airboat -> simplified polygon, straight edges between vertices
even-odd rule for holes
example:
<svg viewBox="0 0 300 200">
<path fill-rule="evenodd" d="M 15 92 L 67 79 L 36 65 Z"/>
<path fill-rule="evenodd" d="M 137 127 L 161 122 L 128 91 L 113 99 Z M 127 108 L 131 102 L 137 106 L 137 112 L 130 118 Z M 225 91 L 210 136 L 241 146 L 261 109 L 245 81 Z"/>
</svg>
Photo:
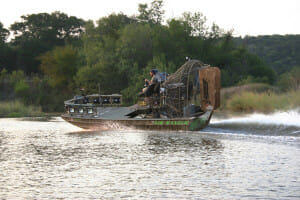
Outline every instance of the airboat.
<svg viewBox="0 0 300 200">
<path fill-rule="evenodd" d="M 104 95 L 105 94 L 77 95 L 73 98 L 64 102 L 66 111 L 61 117 L 66 121 L 74 125 L 84 129 L 100 130 L 132 128 L 146 130 L 170 130 L 193 131 L 197 131 L 202 129 L 208 125 L 214 110 L 220 106 L 220 81 L 221 77 L 219 68 L 207 65 L 198 60 L 189 60 L 180 67 L 175 73 L 170 75 L 157 85 L 153 86 L 156 91 L 149 92 L 138 100 L 137 104 L 128 107 L 122 106 L 122 95 L 118 94 Z"/>
</svg>

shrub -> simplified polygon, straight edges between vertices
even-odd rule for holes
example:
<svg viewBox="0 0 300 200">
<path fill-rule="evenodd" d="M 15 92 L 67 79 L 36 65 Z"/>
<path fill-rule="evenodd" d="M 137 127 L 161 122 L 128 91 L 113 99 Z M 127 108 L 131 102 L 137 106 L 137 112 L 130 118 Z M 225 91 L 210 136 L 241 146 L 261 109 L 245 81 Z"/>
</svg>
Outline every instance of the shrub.
<svg viewBox="0 0 300 200">
<path fill-rule="evenodd" d="M 43 115 L 43 114 L 40 107 L 28 105 L 25 106 L 22 102 L 18 101 L 13 101 L 9 102 L 0 102 L 0 117 L 24 117 L 31 116 L 29 117 L 39 116 Z"/>
<path fill-rule="evenodd" d="M 300 67 L 294 67 L 292 70 L 281 75 L 278 82 L 278 87 L 283 91 L 293 90 L 296 91 L 300 89 Z"/>
<path fill-rule="evenodd" d="M 300 91 L 295 91 L 291 92 L 282 94 L 277 94 L 273 92 L 265 92 L 261 93 L 251 92 L 244 92 L 237 94 L 233 95 L 232 97 L 228 99 L 225 106 L 227 110 L 237 112 L 260 112 L 267 113 L 272 112 L 278 110 L 286 110 L 298 107 L 300 106 Z"/>
<path fill-rule="evenodd" d="M 15 84 L 15 92 L 17 96 L 23 98 L 23 99 L 27 99 L 28 95 L 29 97 L 29 92 L 30 86 L 23 80 L 20 81 Z"/>
</svg>

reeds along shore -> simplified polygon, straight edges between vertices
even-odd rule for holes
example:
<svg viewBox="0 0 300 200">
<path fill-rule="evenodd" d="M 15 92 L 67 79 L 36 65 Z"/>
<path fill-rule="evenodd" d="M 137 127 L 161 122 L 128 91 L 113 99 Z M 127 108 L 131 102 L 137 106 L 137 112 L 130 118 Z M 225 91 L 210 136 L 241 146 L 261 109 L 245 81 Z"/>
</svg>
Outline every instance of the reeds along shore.
<svg viewBox="0 0 300 200">
<path fill-rule="evenodd" d="M 300 90 L 281 93 L 277 91 L 277 89 L 266 84 L 249 84 L 247 85 L 239 86 L 228 88 L 224 88 L 221 93 L 221 99 L 222 103 L 221 110 L 223 111 L 236 112 L 251 113 L 255 112 L 268 113 L 278 111 L 283 111 L 300 107 Z"/>
<path fill-rule="evenodd" d="M 28 105 L 24 105 L 21 101 L 17 100 L 13 100 L 15 101 L 5 102 L 0 102 L 0 117 L 36 117 L 43 116 L 46 115 L 42 112 L 41 107 L 37 106 Z"/>
</svg>

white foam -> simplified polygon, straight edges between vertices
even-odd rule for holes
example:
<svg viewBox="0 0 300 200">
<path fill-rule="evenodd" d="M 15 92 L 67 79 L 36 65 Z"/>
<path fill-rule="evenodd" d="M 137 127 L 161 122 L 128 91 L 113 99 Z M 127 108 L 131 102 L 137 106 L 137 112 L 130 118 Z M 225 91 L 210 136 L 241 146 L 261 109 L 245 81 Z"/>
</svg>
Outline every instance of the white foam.
<svg viewBox="0 0 300 200">
<path fill-rule="evenodd" d="M 240 123 L 248 123 L 269 124 L 278 125 L 295 126 L 300 127 L 300 110 L 299 108 L 297 109 L 284 112 L 277 112 L 270 114 L 266 114 L 256 113 L 252 114 L 242 117 L 235 117 L 228 119 L 213 119 L 211 120 L 211 124 L 219 124 Z"/>
</svg>

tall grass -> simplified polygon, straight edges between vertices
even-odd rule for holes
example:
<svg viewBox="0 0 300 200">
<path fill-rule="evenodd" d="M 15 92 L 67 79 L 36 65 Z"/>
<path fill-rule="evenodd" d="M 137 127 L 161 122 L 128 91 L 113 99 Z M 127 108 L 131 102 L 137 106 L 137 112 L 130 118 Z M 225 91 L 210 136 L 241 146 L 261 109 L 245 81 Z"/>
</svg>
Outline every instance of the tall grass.
<svg viewBox="0 0 300 200">
<path fill-rule="evenodd" d="M 248 84 L 240 86 L 235 86 L 227 88 L 222 88 L 221 91 L 221 109 L 228 109 L 228 107 L 227 102 L 233 98 L 233 96 L 236 96 L 237 94 L 241 94 L 249 92 L 252 93 L 265 93 L 263 92 L 269 93 L 276 90 L 271 86 L 267 84 L 259 83 L 250 83 L 252 84 Z"/>
<path fill-rule="evenodd" d="M 256 92 L 243 92 L 235 94 L 229 98 L 225 102 L 225 110 L 236 112 L 262 112 L 267 113 L 272 112 L 278 110 L 286 110 L 298 107 L 300 107 L 300 90 L 294 91 L 279 94 L 274 92 L 264 92 L 260 93 Z"/>
<path fill-rule="evenodd" d="M 30 117 L 43 116 L 43 114 L 41 110 L 41 107 L 24 105 L 23 103 L 17 100 L 13 101 L 7 102 L 0 102 L 0 117 Z"/>
</svg>

